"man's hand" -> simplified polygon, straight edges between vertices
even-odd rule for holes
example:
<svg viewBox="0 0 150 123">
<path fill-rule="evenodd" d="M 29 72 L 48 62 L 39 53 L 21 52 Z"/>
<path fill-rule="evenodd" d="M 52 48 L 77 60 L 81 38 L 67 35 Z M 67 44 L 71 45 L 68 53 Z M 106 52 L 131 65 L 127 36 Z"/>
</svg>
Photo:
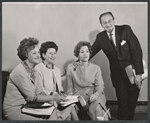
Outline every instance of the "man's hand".
<svg viewBox="0 0 150 123">
<path fill-rule="evenodd" d="M 136 75 L 135 78 L 135 83 L 140 90 L 141 88 L 142 80 L 142 76 L 140 75 Z"/>
</svg>

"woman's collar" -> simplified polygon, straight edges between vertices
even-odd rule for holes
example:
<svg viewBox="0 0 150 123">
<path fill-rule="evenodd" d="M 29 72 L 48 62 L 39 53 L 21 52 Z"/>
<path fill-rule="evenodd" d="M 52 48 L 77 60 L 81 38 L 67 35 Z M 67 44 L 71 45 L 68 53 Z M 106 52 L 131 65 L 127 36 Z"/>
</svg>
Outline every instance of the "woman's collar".
<svg viewBox="0 0 150 123">
<path fill-rule="evenodd" d="M 34 67 L 32 68 L 30 68 L 26 62 L 27 61 L 22 61 L 21 63 L 25 68 L 27 71 L 28 72 L 30 73 L 35 72 Z"/>
<path fill-rule="evenodd" d="M 74 62 L 73 64 L 74 68 L 75 69 L 80 66 L 82 67 L 84 66 L 80 64 L 79 61 L 78 62 Z M 90 64 L 90 63 L 88 60 L 88 63 L 87 68 Z"/>
<path fill-rule="evenodd" d="M 31 82 L 34 83 L 35 79 L 35 73 L 34 75 L 35 71 L 33 67 L 32 70 L 30 67 L 29 69 L 28 63 L 27 65 L 26 61 L 22 61 L 21 64 L 23 65 L 27 72 L 30 76 Z"/>
<path fill-rule="evenodd" d="M 42 61 L 46 68 L 47 67 L 49 69 L 54 69 L 54 64 L 48 65 L 43 61 Z"/>
</svg>

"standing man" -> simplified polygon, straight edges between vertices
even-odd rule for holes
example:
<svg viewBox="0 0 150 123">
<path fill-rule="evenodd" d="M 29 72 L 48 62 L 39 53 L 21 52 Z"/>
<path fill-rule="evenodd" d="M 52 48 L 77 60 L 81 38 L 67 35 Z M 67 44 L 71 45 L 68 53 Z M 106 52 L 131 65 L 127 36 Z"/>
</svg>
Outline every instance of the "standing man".
<svg viewBox="0 0 150 123">
<path fill-rule="evenodd" d="M 111 77 L 112 83 L 116 91 L 116 95 L 118 100 L 118 119 L 121 120 L 133 120 L 137 101 L 139 94 L 142 79 L 141 76 L 144 72 L 143 73 L 143 68 L 142 59 L 143 61 L 142 50 L 140 44 L 137 38 L 133 32 L 130 26 L 126 25 L 124 25 L 118 26 L 114 25 L 114 19 L 115 19 L 112 13 L 111 12 L 107 12 L 102 14 L 101 14 L 99 18 L 101 26 L 104 28 L 104 31 L 100 32 L 97 36 L 95 41 L 92 47 L 92 53 L 91 58 L 97 54 L 100 50 L 103 50 L 109 61 L 110 65 Z M 136 74 L 135 79 L 135 83 L 131 84 L 126 73 L 125 68 L 129 65 L 130 65 L 133 64 L 135 69 Z"/>
</svg>

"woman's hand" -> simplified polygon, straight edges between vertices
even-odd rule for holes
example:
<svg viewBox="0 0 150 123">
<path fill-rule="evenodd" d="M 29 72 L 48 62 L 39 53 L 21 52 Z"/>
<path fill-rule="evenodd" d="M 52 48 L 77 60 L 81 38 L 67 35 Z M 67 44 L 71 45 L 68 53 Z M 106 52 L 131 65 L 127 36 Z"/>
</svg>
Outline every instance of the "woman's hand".
<svg viewBox="0 0 150 123">
<path fill-rule="evenodd" d="M 67 101 L 66 96 L 60 96 L 61 100 L 62 101 L 66 101 L 66 99 Z"/>
<path fill-rule="evenodd" d="M 61 96 L 58 94 L 54 95 L 53 94 L 54 101 L 57 101 L 55 102 L 60 103 L 62 101 L 66 101 L 66 97 L 65 96 Z"/>
<path fill-rule="evenodd" d="M 67 97 L 67 93 L 66 95 L 65 92 L 61 91 L 60 93 L 60 97 L 61 96 Z"/>
<path fill-rule="evenodd" d="M 61 99 L 60 95 L 55 95 L 57 94 L 53 95 L 53 101 L 56 101 L 58 104 L 61 100 Z"/>
<path fill-rule="evenodd" d="M 60 93 L 60 97 L 61 96 L 67 97 L 67 94 L 63 93 Z"/>
<path fill-rule="evenodd" d="M 60 95 L 56 92 L 53 92 L 53 95 Z"/>
<path fill-rule="evenodd" d="M 97 100 L 98 98 L 98 96 L 94 94 L 93 93 L 90 97 L 90 102 L 93 102 Z"/>
</svg>

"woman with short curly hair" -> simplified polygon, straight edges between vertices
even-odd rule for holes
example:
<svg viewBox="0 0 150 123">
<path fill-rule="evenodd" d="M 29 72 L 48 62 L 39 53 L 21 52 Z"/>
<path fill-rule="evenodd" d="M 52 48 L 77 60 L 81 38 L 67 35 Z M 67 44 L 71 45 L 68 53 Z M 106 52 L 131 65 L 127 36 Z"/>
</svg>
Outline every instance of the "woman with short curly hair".
<svg viewBox="0 0 150 123">
<path fill-rule="evenodd" d="M 74 56 L 78 57 L 80 52 L 81 47 L 83 46 L 87 46 L 89 51 L 90 56 L 92 53 L 91 46 L 90 42 L 85 41 L 81 41 L 78 43 L 77 44 L 74 49 Z"/>
<path fill-rule="evenodd" d="M 102 117 L 106 111 L 107 109 L 105 105 L 106 103 L 106 99 L 104 93 L 104 83 L 102 78 L 101 73 L 100 67 L 90 62 L 89 63 L 89 59 L 91 54 L 91 46 L 89 42 L 85 41 L 81 41 L 75 46 L 74 50 L 74 54 L 79 60 L 79 61 L 69 64 L 67 68 L 67 94 L 74 95 L 80 95 L 84 98 L 86 102 L 86 106 L 82 107 L 86 110 L 87 110 L 88 116 L 93 120 L 98 120 L 97 117 Z M 108 111 L 108 115 L 105 116 L 104 120 L 108 120 L 108 118 L 110 115 Z"/>
<path fill-rule="evenodd" d="M 48 95 L 59 95 L 66 96 L 62 86 L 61 79 L 60 71 L 58 67 L 55 65 L 55 61 L 57 57 L 58 46 L 52 41 L 47 41 L 43 43 L 42 42 L 40 49 L 40 56 L 41 54 L 42 62 L 40 64 L 36 65 L 35 69 L 37 73 L 37 77 L 38 83 L 40 83 L 43 88 L 44 92 Z M 61 119 L 62 120 L 78 120 L 78 117 L 75 110 L 74 105 L 73 103 L 72 105 L 71 105 L 60 110 L 59 106 L 58 105 L 57 115 L 59 115 L 58 119 L 58 121 L 60 117 Z"/>
<path fill-rule="evenodd" d="M 19 58 L 23 61 L 27 59 L 28 57 L 28 53 L 36 47 L 34 46 L 37 46 L 39 42 L 38 39 L 31 37 L 27 38 L 26 38 L 21 41 L 19 47 L 17 48 L 18 54 L 17 54 Z"/>
<path fill-rule="evenodd" d="M 41 105 L 45 102 L 47 102 L 54 101 L 59 102 L 66 99 L 65 98 L 58 95 L 46 95 L 41 86 L 37 81 L 35 75 L 36 77 L 36 73 L 34 69 L 35 65 L 39 64 L 40 62 L 40 57 L 38 43 L 39 42 L 38 39 L 29 37 L 30 38 L 26 38 L 21 41 L 19 46 L 17 50 L 18 51 L 18 55 L 19 57 L 22 61 L 19 65 L 14 68 L 14 69 L 10 74 L 9 80 L 8 80 L 7 84 L 6 91 L 3 104 L 3 109 L 5 116 L 8 120 L 57 120 L 57 113 L 55 108 L 51 116 L 45 116 L 39 115 L 41 116 L 31 114 L 23 113 L 22 112 L 22 107 L 26 104 L 33 104 L 33 106 L 38 105 L 36 104 Z"/>
</svg>

